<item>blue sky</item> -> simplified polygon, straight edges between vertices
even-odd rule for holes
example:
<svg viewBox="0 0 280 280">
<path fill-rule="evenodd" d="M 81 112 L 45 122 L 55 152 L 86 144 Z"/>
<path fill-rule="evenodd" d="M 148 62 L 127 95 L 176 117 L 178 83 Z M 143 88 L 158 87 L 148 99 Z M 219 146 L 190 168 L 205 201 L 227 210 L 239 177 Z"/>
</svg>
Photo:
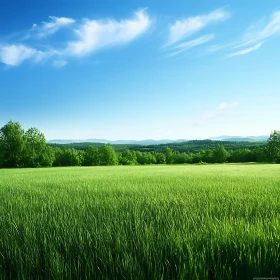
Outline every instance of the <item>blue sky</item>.
<svg viewBox="0 0 280 280">
<path fill-rule="evenodd" d="M 280 0 L 254 1 L 250 0 L 218 1 L 168 1 L 153 0 L 148 1 L 70 0 L 26 1 L 2 0 L 0 14 L 0 127 L 10 120 L 21 122 L 23 128 L 36 127 L 49 139 L 68 139 L 105 138 L 110 140 L 125 139 L 189 139 L 204 138 L 222 135 L 267 135 L 274 129 L 280 130 L 280 54 Z"/>
</svg>

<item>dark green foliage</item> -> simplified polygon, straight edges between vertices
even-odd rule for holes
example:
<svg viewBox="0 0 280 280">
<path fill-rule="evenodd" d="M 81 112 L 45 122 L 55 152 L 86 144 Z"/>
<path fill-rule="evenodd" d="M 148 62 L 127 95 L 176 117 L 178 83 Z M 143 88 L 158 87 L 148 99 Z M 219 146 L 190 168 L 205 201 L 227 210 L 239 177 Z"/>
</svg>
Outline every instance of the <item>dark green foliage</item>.
<svg viewBox="0 0 280 280">
<path fill-rule="evenodd" d="M 43 134 L 36 128 L 29 128 L 25 133 L 23 137 L 24 137 L 24 147 L 23 156 L 24 166 L 27 167 L 38 167 L 43 166 L 41 167 L 51 166 L 53 161 L 53 156 L 52 149 L 46 144 L 46 140 Z"/>
<path fill-rule="evenodd" d="M 14 122 L 10 121 L 0 129 L 0 150 L 2 155 L 0 160 L 2 161 L 1 165 L 4 167 L 19 167 L 23 166 L 23 162 L 24 140 L 24 131 L 21 126 L 18 122 Z"/>
<path fill-rule="evenodd" d="M 82 156 L 81 151 L 78 151 L 72 148 L 71 149 L 69 148 L 70 149 L 56 150 L 55 154 L 56 160 L 54 163 L 55 166 L 80 166 L 83 160 Z"/>
<path fill-rule="evenodd" d="M 204 151 L 204 149 L 201 153 L 201 160 L 202 162 L 211 163 L 215 163 L 215 160 L 213 156 L 214 152 L 213 150 L 208 150 Z"/>
<path fill-rule="evenodd" d="M 117 165 L 118 163 L 118 159 L 115 151 L 111 145 L 109 144 L 105 144 L 99 148 L 99 155 L 100 165 Z"/>
<path fill-rule="evenodd" d="M 229 156 L 229 154 L 222 145 L 218 144 L 213 151 L 212 158 L 213 158 L 213 162 L 218 163 L 222 163 L 226 162 Z"/>
<path fill-rule="evenodd" d="M 183 152 L 190 153 L 188 152 L 196 153 L 205 150 L 211 150 L 215 148 L 217 144 L 223 145 L 226 150 L 234 150 L 246 148 L 252 150 L 259 147 L 263 147 L 268 143 L 264 142 L 240 142 L 228 141 L 206 140 L 191 140 L 191 141 L 175 143 L 163 144 L 152 145 L 118 144 L 113 144 L 112 146 L 116 152 L 121 152 L 127 149 L 132 151 L 151 152 L 164 152 L 165 148 L 168 147 L 174 151 Z M 100 143 L 83 143 L 61 144 L 55 144 L 51 143 L 53 144 L 48 144 L 52 147 L 69 148 L 74 148 L 78 150 L 85 150 L 89 146 L 100 147 L 104 144 Z"/>
<path fill-rule="evenodd" d="M 100 162 L 99 151 L 97 147 L 89 146 L 88 146 L 85 151 L 84 156 L 83 165 L 88 166 L 96 166 L 100 165 Z"/>
<path fill-rule="evenodd" d="M 241 148 L 247 148 L 251 150 L 257 147 L 264 146 L 266 145 L 266 142 L 240 142 L 228 141 L 206 140 L 192 140 L 190 141 L 178 143 L 173 143 L 162 145 L 158 145 L 158 148 L 162 147 L 163 150 L 167 145 L 169 147 L 175 151 L 182 152 L 190 152 L 194 153 L 199 152 L 203 150 L 211 150 L 213 149 L 219 144 L 224 146 L 226 150 L 235 150 Z M 149 147 L 153 148 L 153 145 Z"/>
<path fill-rule="evenodd" d="M 168 164 L 172 164 L 174 161 L 174 153 L 172 149 L 168 147 L 166 147 L 164 151 L 164 152 L 166 159 L 166 163 Z"/>
<path fill-rule="evenodd" d="M 263 147 L 260 147 L 256 148 L 252 151 L 253 159 L 252 161 L 259 162 L 270 162 L 268 151 L 268 150 L 267 146 Z"/>
<path fill-rule="evenodd" d="M 239 150 L 232 151 L 230 152 L 229 161 L 230 162 L 251 162 L 256 161 L 255 159 L 254 152 L 248 149 L 237 149 Z"/>
<path fill-rule="evenodd" d="M 53 166 L 57 167 L 58 166 L 62 166 L 62 157 L 63 149 L 59 148 L 52 148 L 53 150 L 54 155 L 54 159 Z"/>
<path fill-rule="evenodd" d="M 54 158 L 53 150 L 46 144 L 46 140 L 43 134 L 39 130 L 35 128 L 31 128 L 24 132 L 24 131 L 19 123 L 10 121 L 4 126 L 0 130 L 0 167 L 43 167 L 52 166 Z"/>
<path fill-rule="evenodd" d="M 155 164 L 156 162 L 156 158 L 153 154 L 148 152 L 144 152 L 136 151 L 136 153 L 137 163 L 142 165 L 151 164 Z"/>
<path fill-rule="evenodd" d="M 130 149 L 126 149 L 126 150 L 120 153 L 119 158 L 119 163 L 123 165 L 133 165 L 137 164 L 137 157 L 135 152 L 133 151 L 128 150 Z"/>
<path fill-rule="evenodd" d="M 158 152 L 154 154 L 154 155 L 156 159 L 156 164 L 165 164 L 166 162 L 166 157 L 164 153 Z"/>
<path fill-rule="evenodd" d="M 51 167 L 55 159 L 54 154 L 54 153 L 53 149 L 46 145 L 45 146 L 42 150 L 42 152 L 38 158 L 38 167 Z"/>
<path fill-rule="evenodd" d="M 182 164 L 191 163 L 192 161 L 192 155 L 189 153 L 182 152 L 184 153 L 182 153 L 177 152 L 173 153 L 173 163 L 178 164 Z"/>
<path fill-rule="evenodd" d="M 270 134 L 270 136 L 268 140 L 268 146 L 267 148 L 268 156 L 271 162 L 280 163 L 280 131 L 278 131 L 274 130 L 274 132 Z"/>
<path fill-rule="evenodd" d="M 198 163 L 202 162 L 203 156 L 204 155 L 200 152 L 199 152 L 192 154 L 192 163 Z"/>
</svg>

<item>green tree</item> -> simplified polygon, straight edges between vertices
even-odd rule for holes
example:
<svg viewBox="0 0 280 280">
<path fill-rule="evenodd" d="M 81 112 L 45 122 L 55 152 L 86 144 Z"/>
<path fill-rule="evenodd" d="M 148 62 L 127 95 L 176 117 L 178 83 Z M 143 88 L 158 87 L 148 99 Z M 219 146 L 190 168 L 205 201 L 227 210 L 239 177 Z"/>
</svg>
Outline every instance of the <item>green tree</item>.
<svg viewBox="0 0 280 280">
<path fill-rule="evenodd" d="M 156 164 L 165 164 L 166 162 L 166 157 L 164 153 L 158 152 L 156 154 L 155 152 Z"/>
<path fill-rule="evenodd" d="M 203 156 L 201 152 L 195 152 L 197 153 L 192 153 L 191 155 L 192 163 L 198 163 L 202 162 Z"/>
<path fill-rule="evenodd" d="M 168 164 L 172 164 L 174 161 L 174 153 L 172 149 L 168 147 L 166 147 L 164 151 L 164 153 L 166 157 L 166 163 Z"/>
<path fill-rule="evenodd" d="M 4 156 L 1 145 L 0 148 L 0 168 L 2 168 L 4 164 Z"/>
<path fill-rule="evenodd" d="M 216 163 L 222 163 L 226 162 L 229 156 L 229 154 L 226 149 L 225 149 L 223 145 L 218 144 L 213 151 L 213 161 Z"/>
<path fill-rule="evenodd" d="M 52 151 L 47 145 L 45 137 L 37 128 L 30 128 L 25 132 L 24 137 L 24 145 L 25 143 L 23 155 L 24 153 L 24 166 L 29 167 L 51 166 L 53 161 L 53 155 Z"/>
<path fill-rule="evenodd" d="M 156 163 L 156 159 L 155 155 L 149 152 L 144 152 L 136 151 L 137 163 L 143 165 L 150 164 L 154 164 Z"/>
<path fill-rule="evenodd" d="M 229 161 L 232 162 L 247 162 L 254 161 L 255 159 L 254 154 L 253 156 L 253 152 L 246 148 L 244 149 L 238 149 L 230 152 Z"/>
<path fill-rule="evenodd" d="M 201 152 L 202 156 L 202 162 L 211 163 L 215 162 L 214 161 L 213 156 L 213 150 L 204 150 Z"/>
<path fill-rule="evenodd" d="M 85 149 L 83 165 L 88 166 L 96 166 L 100 165 L 100 162 L 99 151 L 97 147 L 89 146 Z"/>
<path fill-rule="evenodd" d="M 10 121 L 0 129 L 0 141 L 1 161 L 3 162 L 0 164 L 4 167 L 20 167 L 23 165 L 23 161 L 24 139 L 24 131 L 21 126 L 18 122 L 14 122 Z"/>
<path fill-rule="evenodd" d="M 119 163 L 123 165 L 132 165 L 137 164 L 137 157 L 134 151 L 129 151 L 131 150 L 127 149 L 121 153 L 119 159 Z"/>
<path fill-rule="evenodd" d="M 62 166 L 62 158 L 63 150 L 61 148 L 55 147 L 57 148 L 52 148 L 53 150 L 54 157 L 53 166 Z"/>
<path fill-rule="evenodd" d="M 139 164 L 145 164 L 145 160 L 142 154 L 144 154 L 142 152 L 138 151 L 135 152 L 136 156 L 138 165 Z"/>
<path fill-rule="evenodd" d="M 55 157 L 54 152 L 52 148 L 46 145 L 41 155 L 40 156 L 40 166 L 44 167 L 48 167 L 52 166 L 55 159 Z"/>
<path fill-rule="evenodd" d="M 69 149 L 65 149 L 57 150 L 55 154 L 56 159 L 55 161 L 55 165 L 60 166 L 80 166 L 82 162 L 83 158 L 82 157 L 81 152 L 73 148 L 67 148 Z"/>
<path fill-rule="evenodd" d="M 105 144 L 99 148 L 99 153 L 100 165 L 117 165 L 118 163 L 118 159 L 115 151 L 113 147 L 109 144 Z"/>
<path fill-rule="evenodd" d="M 280 131 L 273 130 L 275 131 L 271 133 L 269 138 L 268 141 L 267 149 L 268 155 L 270 161 L 276 163 L 280 163 Z"/>
<path fill-rule="evenodd" d="M 259 162 L 269 162 L 270 160 L 268 153 L 268 148 L 267 146 L 265 147 L 260 147 L 256 148 L 252 151 L 252 155 L 254 159 L 254 161 Z"/>
</svg>

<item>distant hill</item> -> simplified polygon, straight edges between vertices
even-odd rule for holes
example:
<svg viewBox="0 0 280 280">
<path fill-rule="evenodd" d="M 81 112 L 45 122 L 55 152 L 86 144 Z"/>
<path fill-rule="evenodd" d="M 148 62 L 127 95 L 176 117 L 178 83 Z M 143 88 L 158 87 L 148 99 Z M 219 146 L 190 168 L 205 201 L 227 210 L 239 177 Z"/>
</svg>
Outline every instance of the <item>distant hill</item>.
<svg viewBox="0 0 280 280">
<path fill-rule="evenodd" d="M 151 145 L 164 144 L 189 141 L 184 139 L 172 140 L 168 139 L 156 140 L 151 139 L 141 140 L 116 140 L 96 139 L 84 139 L 86 140 L 78 139 L 54 139 L 52 140 L 46 141 L 51 144 L 63 144 L 82 143 L 109 143 L 114 145 L 123 144 L 142 145 Z"/>
<path fill-rule="evenodd" d="M 269 137 L 270 136 L 264 135 L 262 136 L 250 136 L 246 137 L 238 136 L 225 136 L 215 137 L 209 138 L 212 140 L 228 141 L 247 142 L 254 142 L 267 141 Z"/>
<path fill-rule="evenodd" d="M 116 140 L 98 139 L 92 138 L 94 139 L 55 139 L 47 141 L 48 143 L 53 144 L 62 144 L 83 143 L 109 143 L 115 145 L 123 144 L 140 145 L 156 145 L 173 143 L 177 143 L 186 142 L 190 140 L 183 139 L 171 140 L 173 139 L 152 140 L 154 139 L 138 140 Z M 208 139 L 215 140 L 223 141 L 240 142 L 257 142 L 266 141 L 270 137 L 265 135 L 261 136 L 250 136 L 246 137 L 238 136 L 228 136 L 224 135 L 226 136 L 212 137 Z"/>
</svg>

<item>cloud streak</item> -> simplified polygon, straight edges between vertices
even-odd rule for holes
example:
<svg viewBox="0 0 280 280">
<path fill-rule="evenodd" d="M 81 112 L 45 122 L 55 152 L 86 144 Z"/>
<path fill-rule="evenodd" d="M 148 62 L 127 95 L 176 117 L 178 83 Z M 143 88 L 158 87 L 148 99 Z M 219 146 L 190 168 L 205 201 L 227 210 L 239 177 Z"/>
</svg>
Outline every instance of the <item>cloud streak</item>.
<svg viewBox="0 0 280 280">
<path fill-rule="evenodd" d="M 75 30 L 75 33 L 77 37 L 77 40 L 69 42 L 65 53 L 69 55 L 82 56 L 96 51 L 106 47 L 112 47 L 112 46 L 125 44 L 135 39 L 147 30 L 151 23 L 151 20 L 146 13 L 144 9 L 135 13 L 134 18 L 127 20 L 118 21 L 114 20 L 107 20 L 103 21 L 97 20 L 86 20 L 80 27 Z"/>
<path fill-rule="evenodd" d="M 172 48 L 172 50 L 176 50 L 167 56 L 172 57 L 170 56 L 175 56 L 187 50 L 195 47 L 206 43 L 214 39 L 215 36 L 212 34 L 208 34 L 186 42 L 182 43 L 179 44 Z"/>
<path fill-rule="evenodd" d="M 67 65 L 69 63 L 67 61 L 63 60 L 53 60 L 52 65 L 54 66 L 52 67 L 58 68 L 58 69 L 63 67 Z"/>
<path fill-rule="evenodd" d="M 182 20 L 178 20 L 169 27 L 169 33 L 167 46 L 181 41 L 187 37 L 202 29 L 211 24 L 226 20 L 230 17 L 230 13 L 228 12 L 224 9 L 217 9 L 207 14 L 195 16 L 196 17 L 189 17 Z"/>
<path fill-rule="evenodd" d="M 235 102 L 231 103 L 222 103 L 218 106 L 218 110 L 220 111 L 224 111 L 230 108 L 235 107 L 238 105 L 238 102 Z"/>
<path fill-rule="evenodd" d="M 259 22 L 249 27 L 246 31 L 242 38 L 243 43 L 237 45 L 235 48 L 243 47 L 250 44 L 254 44 L 257 42 L 262 41 L 280 32 L 280 11 L 276 11 L 270 16 L 270 20 L 264 25 Z"/>
<path fill-rule="evenodd" d="M 76 22 L 74 19 L 65 17 L 61 17 L 49 16 L 50 21 L 48 22 L 43 22 L 43 24 L 41 28 L 39 28 L 39 37 L 42 37 L 54 34 L 56 32 L 60 29 L 65 27 Z M 35 26 L 36 28 L 36 25 L 33 25 L 33 30 Z"/>
<path fill-rule="evenodd" d="M 243 48 L 247 46 L 248 47 L 239 51 L 233 52 L 228 55 L 228 57 L 238 56 L 248 54 L 252 52 L 261 48 L 265 41 L 270 37 L 278 33 L 280 33 L 280 11 L 276 11 L 270 16 L 269 20 L 264 25 L 262 21 L 260 21 L 250 26 L 245 32 L 241 38 L 238 44 L 236 44 L 230 49 L 236 49 Z"/>
<path fill-rule="evenodd" d="M 248 48 L 229 54 L 229 57 L 238 56 L 242 55 L 247 54 L 254 51 L 258 49 L 262 46 L 264 42 L 263 41 L 261 42 L 256 44 L 252 47 Z"/>
<path fill-rule="evenodd" d="M 213 119 L 215 119 L 223 115 L 230 109 L 234 107 L 238 106 L 238 102 L 235 102 L 231 103 L 222 103 L 218 106 L 214 112 L 205 115 L 194 123 L 196 124 L 194 125 L 201 125 Z"/>
<path fill-rule="evenodd" d="M 207 43 L 215 38 L 215 34 L 205 34 L 193 39 L 185 41 L 186 39 L 210 25 L 220 22 L 224 21 L 230 17 L 230 13 L 223 8 L 220 8 L 209 13 L 186 18 L 182 20 L 178 20 L 174 23 L 169 26 L 168 33 L 167 43 L 160 50 L 171 52 L 165 56 L 168 57 L 172 57 L 180 54 L 184 52 L 189 49 L 200 46 Z"/>
</svg>

